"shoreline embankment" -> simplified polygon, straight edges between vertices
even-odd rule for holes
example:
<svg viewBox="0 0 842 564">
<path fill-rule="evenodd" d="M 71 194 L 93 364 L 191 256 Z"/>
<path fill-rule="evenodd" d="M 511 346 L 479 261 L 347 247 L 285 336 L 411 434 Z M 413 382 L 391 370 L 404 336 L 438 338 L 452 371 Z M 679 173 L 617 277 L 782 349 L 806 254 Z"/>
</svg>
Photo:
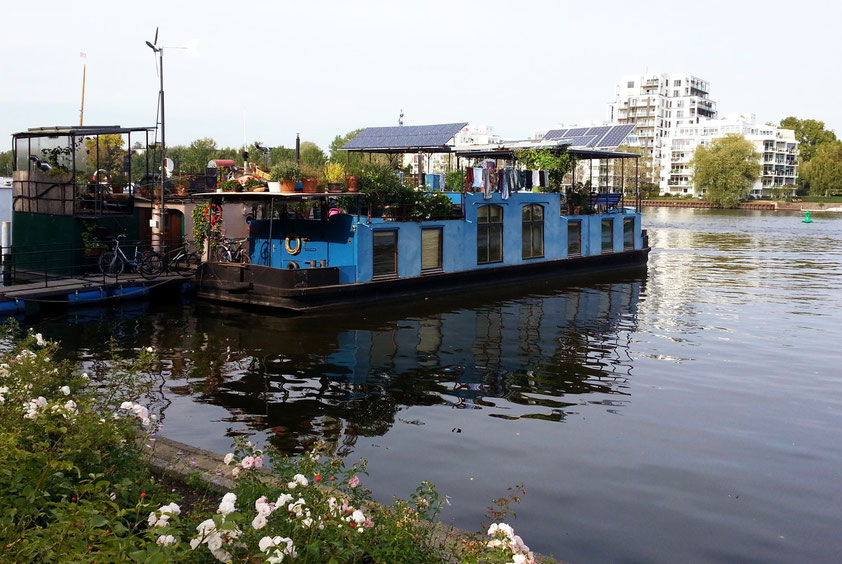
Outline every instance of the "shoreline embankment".
<svg viewBox="0 0 842 564">
<path fill-rule="evenodd" d="M 755 201 L 753 202 L 743 202 L 735 209 L 752 210 L 774 211 L 827 212 L 842 212 L 842 204 L 835 203 L 827 204 L 812 202 L 793 202 L 771 201 Z M 694 208 L 713 209 L 718 207 L 707 202 L 695 200 L 641 200 L 642 207 L 661 207 Z"/>
</svg>

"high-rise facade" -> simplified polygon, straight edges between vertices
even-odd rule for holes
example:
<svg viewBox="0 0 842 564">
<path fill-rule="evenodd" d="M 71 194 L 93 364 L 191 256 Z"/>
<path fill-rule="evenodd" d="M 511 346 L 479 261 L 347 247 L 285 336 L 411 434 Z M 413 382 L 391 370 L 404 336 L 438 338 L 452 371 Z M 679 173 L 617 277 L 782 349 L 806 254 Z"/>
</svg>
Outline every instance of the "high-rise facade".
<svg viewBox="0 0 842 564">
<path fill-rule="evenodd" d="M 740 114 L 728 114 L 719 119 L 702 119 L 698 123 L 682 125 L 670 131 L 663 149 L 663 160 L 665 164 L 661 169 L 659 187 L 661 192 L 673 195 L 703 195 L 695 191 L 690 162 L 698 146 L 709 146 L 714 141 L 730 135 L 741 135 L 753 143 L 762 165 L 761 176 L 751 189 L 750 195 L 755 198 L 789 196 L 796 190 L 798 146 L 794 131 L 766 124 L 758 124 L 754 115 Z"/>
<path fill-rule="evenodd" d="M 701 119 L 717 117 L 716 103 L 709 98 L 709 82 L 693 75 L 681 73 L 647 73 L 642 75 L 623 76 L 615 88 L 614 99 L 609 105 L 609 122 L 621 124 L 635 124 L 639 145 L 644 153 L 651 156 L 656 167 L 663 168 L 665 140 L 672 128 L 698 123 Z"/>
</svg>

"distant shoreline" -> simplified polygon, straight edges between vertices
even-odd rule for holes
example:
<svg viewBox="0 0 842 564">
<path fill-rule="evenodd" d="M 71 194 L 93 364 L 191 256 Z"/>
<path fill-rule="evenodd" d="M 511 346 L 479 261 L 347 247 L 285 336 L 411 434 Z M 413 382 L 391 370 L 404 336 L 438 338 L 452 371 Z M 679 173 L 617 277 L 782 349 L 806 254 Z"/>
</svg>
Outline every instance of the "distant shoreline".
<svg viewBox="0 0 842 564">
<path fill-rule="evenodd" d="M 741 202 L 736 209 L 755 210 L 778 211 L 842 212 L 842 203 L 796 202 L 774 201 Z M 712 209 L 717 207 L 707 202 L 696 200 L 682 200 L 678 199 L 673 201 L 665 200 L 641 200 L 642 207 L 667 207 L 690 208 L 703 208 Z"/>
</svg>

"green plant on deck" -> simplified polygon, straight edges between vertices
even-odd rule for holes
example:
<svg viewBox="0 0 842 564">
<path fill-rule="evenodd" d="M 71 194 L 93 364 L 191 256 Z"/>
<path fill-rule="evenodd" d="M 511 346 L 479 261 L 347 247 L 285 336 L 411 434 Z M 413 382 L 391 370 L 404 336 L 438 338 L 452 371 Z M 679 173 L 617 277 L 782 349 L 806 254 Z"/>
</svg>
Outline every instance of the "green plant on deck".
<svg viewBox="0 0 842 564">
<path fill-rule="evenodd" d="M 334 162 L 328 162 L 324 168 L 324 177 L 328 183 L 335 184 L 344 182 L 345 178 L 345 172 L 342 164 Z"/>
<path fill-rule="evenodd" d="M 82 221 L 81 240 L 83 246 L 86 251 L 96 251 L 108 249 L 108 244 L 98 234 L 99 228 L 95 222 L 89 221 Z"/>
<path fill-rule="evenodd" d="M 291 181 L 296 182 L 302 180 L 302 172 L 300 166 L 293 162 L 282 162 L 275 165 L 271 168 L 270 176 L 273 181 Z"/>
<path fill-rule="evenodd" d="M 232 179 L 221 181 L 218 185 L 219 189 L 224 192 L 229 192 L 242 191 L 242 186 L 239 181 Z"/>
<path fill-rule="evenodd" d="M 465 174 L 463 170 L 458 170 L 456 171 L 451 171 L 446 173 L 445 178 L 445 190 L 453 192 L 460 192 L 464 191 L 465 185 Z"/>
<path fill-rule="evenodd" d="M 550 192 L 560 192 L 564 176 L 574 168 L 577 161 L 575 157 L 567 152 L 567 146 L 563 146 L 553 149 L 548 148 L 536 149 L 525 149 L 514 152 L 515 159 L 524 165 L 527 169 L 547 171 L 549 178 L 548 187 Z"/>
</svg>

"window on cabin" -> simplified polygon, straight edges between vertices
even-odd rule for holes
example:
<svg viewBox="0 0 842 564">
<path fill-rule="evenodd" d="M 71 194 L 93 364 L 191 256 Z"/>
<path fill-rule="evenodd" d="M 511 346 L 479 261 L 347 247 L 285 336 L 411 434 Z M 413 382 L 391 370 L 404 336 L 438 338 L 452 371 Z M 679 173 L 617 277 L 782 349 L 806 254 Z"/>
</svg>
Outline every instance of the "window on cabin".
<svg viewBox="0 0 842 564">
<path fill-rule="evenodd" d="M 421 232 L 421 240 L 422 244 L 421 253 L 421 268 L 422 272 L 436 271 L 442 269 L 442 228 L 424 228 Z"/>
<path fill-rule="evenodd" d="M 373 276 L 378 277 L 393 276 L 397 275 L 397 242 L 398 234 L 397 230 L 381 230 L 373 232 Z"/>
<path fill-rule="evenodd" d="M 543 206 L 538 204 L 530 204 L 524 206 L 522 210 L 522 259 L 544 257 L 544 213 Z"/>
<path fill-rule="evenodd" d="M 483 205 L 478 208 L 477 219 L 477 263 L 482 264 L 502 262 L 503 230 L 503 207 L 496 205 Z"/>
<path fill-rule="evenodd" d="M 623 234 L 624 250 L 634 250 L 634 218 L 624 218 L 623 223 Z"/>
<path fill-rule="evenodd" d="M 568 221 L 567 224 L 568 246 L 568 256 L 581 256 L 581 250 L 582 246 L 581 241 L 581 221 Z"/>
<path fill-rule="evenodd" d="M 613 252 L 613 247 L 614 237 L 613 233 L 614 219 L 603 219 L 601 223 L 601 237 L 602 241 L 601 248 L 602 253 L 608 253 Z"/>
</svg>

